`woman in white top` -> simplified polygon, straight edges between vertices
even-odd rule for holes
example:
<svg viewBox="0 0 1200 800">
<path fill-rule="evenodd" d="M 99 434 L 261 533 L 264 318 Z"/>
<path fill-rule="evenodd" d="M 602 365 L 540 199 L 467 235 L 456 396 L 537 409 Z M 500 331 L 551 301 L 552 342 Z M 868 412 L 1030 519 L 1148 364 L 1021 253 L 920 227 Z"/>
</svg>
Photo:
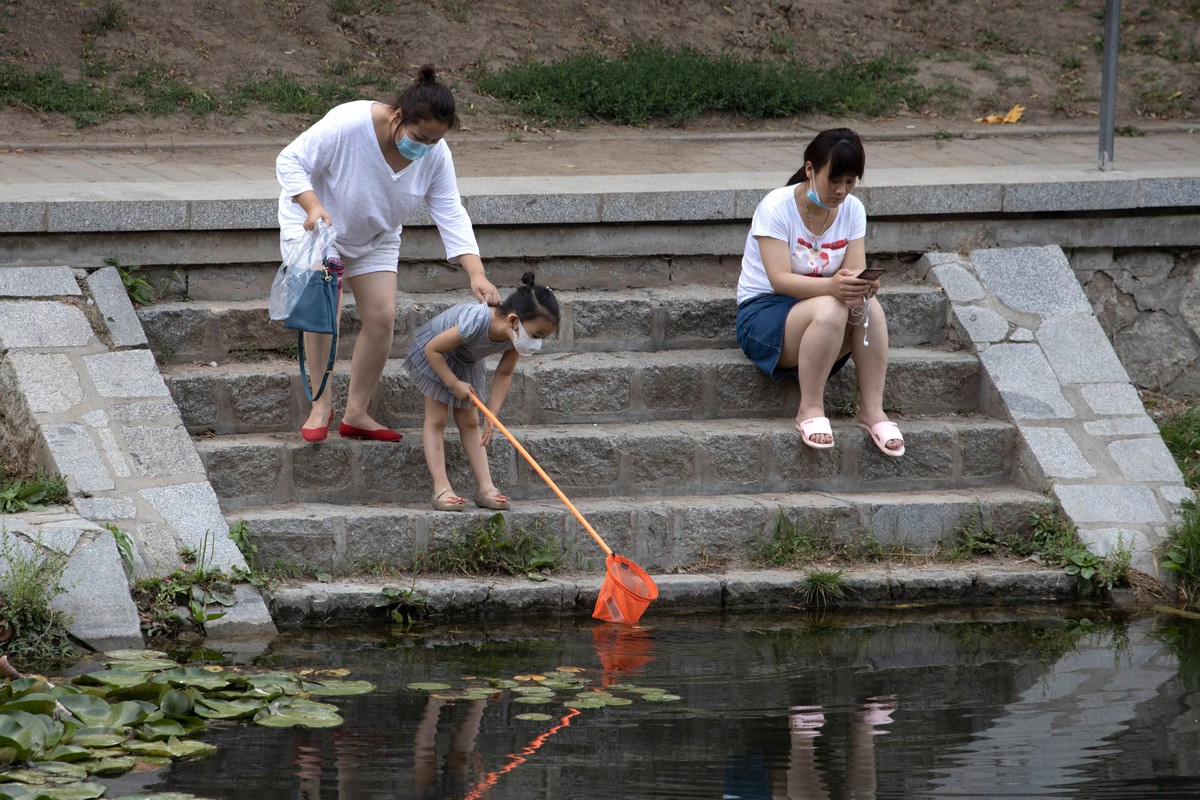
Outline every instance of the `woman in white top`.
<svg viewBox="0 0 1200 800">
<path fill-rule="evenodd" d="M 458 192 L 453 162 L 444 135 L 458 123 L 453 95 L 438 79 L 433 65 L 422 65 L 415 79 L 393 106 L 370 101 L 355 101 L 338 106 L 287 146 L 277 158 L 276 171 L 282 190 L 278 209 L 282 252 L 322 220 L 333 228 L 345 268 L 344 277 L 355 297 L 361 327 L 352 356 L 348 398 L 338 431 L 343 437 L 396 441 L 402 436 L 372 419 L 367 410 L 391 349 L 395 317 L 398 262 L 403 222 L 419 204 L 425 203 L 443 241 L 448 261 L 461 265 L 468 274 L 471 292 L 481 301 L 499 304 L 499 293 L 486 277 L 471 224 Z M 308 442 L 325 440 L 333 417 L 331 393 L 326 393 L 314 403 L 301 433 Z M 305 347 L 311 375 L 321 374 L 327 361 L 331 337 L 306 332 Z"/>
<path fill-rule="evenodd" d="M 757 207 L 746 242 L 738 288 L 737 338 L 749 358 L 776 382 L 790 375 L 798 376 L 801 396 L 795 424 L 805 445 L 819 450 L 834 447 L 833 431 L 823 409 L 825 382 L 853 357 L 858 375 L 860 397 L 858 424 L 869 432 L 878 448 L 889 457 L 904 454 L 902 433 L 883 411 L 883 389 L 887 366 L 887 330 L 883 310 L 874 296 L 879 287 L 878 277 L 857 277 L 866 269 L 865 246 L 866 214 L 861 202 L 850 194 L 865 170 L 865 153 L 858 135 L 846 128 L 823 131 L 806 147 L 803 167 L 781 188 L 770 192 Z"/>
</svg>

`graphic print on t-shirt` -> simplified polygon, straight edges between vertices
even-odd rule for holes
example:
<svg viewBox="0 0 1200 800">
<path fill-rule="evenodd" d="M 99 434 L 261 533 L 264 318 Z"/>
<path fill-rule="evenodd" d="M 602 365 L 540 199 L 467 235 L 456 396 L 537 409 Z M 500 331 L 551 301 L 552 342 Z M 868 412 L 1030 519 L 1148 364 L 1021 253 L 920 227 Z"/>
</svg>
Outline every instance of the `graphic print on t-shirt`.
<svg viewBox="0 0 1200 800">
<path fill-rule="evenodd" d="M 812 277 L 828 277 L 837 271 L 844 257 L 844 251 L 848 244 L 849 239 L 842 239 L 834 242 L 819 244 L 809 242 L 799 235 L 796 241 L 798 246 L 791 253 L 792 273 Z"/>
</svg>

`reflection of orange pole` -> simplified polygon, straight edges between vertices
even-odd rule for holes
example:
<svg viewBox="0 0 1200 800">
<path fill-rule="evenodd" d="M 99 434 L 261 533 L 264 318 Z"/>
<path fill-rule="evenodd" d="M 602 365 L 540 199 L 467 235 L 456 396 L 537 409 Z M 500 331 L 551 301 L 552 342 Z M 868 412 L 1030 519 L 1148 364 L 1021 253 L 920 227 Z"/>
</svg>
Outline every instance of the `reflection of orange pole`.
<svg viewBox="0 0 1200 800">
<path fill-rule="evenodd" d="M 528 759 L 524 757 L 533 755 L 548 738 L 562 728 L 569 726 L 571 718 L 582 712 L 574 708 L 569 708 L 570 713 L 562 717 L 559 724 L 536 737 L 517 754 L 509 754 L 510 762 L 503 768 L 488 774 L 477 786 L 464 796 L 463 800 L 478 800 L 485 790 L 495 785 L 500 777 Z"/>
<path fill-rule="evenodd" d="M 612 551 L 601 538 L 578 510 L 524 448 L 477 396 L 473 392 L 470 396 L 472 400 L 492 423 L 496 426 L 548 485 L 601 547 L 607 555 L 612 555 Z"/>
</svg>

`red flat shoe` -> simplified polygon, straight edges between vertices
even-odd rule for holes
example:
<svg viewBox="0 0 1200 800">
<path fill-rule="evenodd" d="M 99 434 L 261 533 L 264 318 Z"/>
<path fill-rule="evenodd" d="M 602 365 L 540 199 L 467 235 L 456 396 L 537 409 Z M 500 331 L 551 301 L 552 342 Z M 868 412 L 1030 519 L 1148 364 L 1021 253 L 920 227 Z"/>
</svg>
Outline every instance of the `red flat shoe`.
<svg viewBox="0 0 1200 800">
<path fill-rule="evenodd" d="M 331 409 L 329 419 L 326 425 L 314 428 L 302 427 L 301 432 L 302 436 L 307 442 L 314 443 L 320 442 L 327 438 L 328 434 L 328 430 L 333 418 L 334 413 Z"/>
<path fill-rule="evenodd" d="M 398 441 L 402 438 L 402 434 L 392 429 L 384 428 L 372 430 L 364 429 L 349 425 L 342 421 L 339 426 L 339 434 L 343 437 L 347 438 L 364 439 L 387 442 L 394 442 Z"/>
</svg>

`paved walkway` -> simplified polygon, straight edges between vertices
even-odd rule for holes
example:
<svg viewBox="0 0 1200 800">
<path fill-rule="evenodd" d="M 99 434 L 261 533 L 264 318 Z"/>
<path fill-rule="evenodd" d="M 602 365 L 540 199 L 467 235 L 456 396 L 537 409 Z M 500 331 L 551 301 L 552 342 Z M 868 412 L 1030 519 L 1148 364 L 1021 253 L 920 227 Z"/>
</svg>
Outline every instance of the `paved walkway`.
<svg viewBox="0 0 1200 800">
<path fill-rule="evenodd" d="M 786 133 L 736 133 L 696 134 L 655 131 L 583 132 L 551 135 L 529 134 L 521 141 L 466 132 L 453 133 L 451 142 L 460 178 L 543 176 L 548 177 L 736 173 L 776 173 L 785 176 L 799 167 L 803 148 L 815 131 L 807 129 Z M 0 186 L 63 185 L 129 183 L 261 182 L 274 180 L 274 160 L 284 142 L 246 142 L 231 138 L 228 142 L 192 142 L 100 143 L 25 145 L 0 143 Z M 1025 168 L 1038 166 L 1098 168 L 1098 133 L 1082 125 L 1067 128 L 981 127 L 938 138 L 935 131 L 882 125 L 861 130 L 868 150 L 868 170 L 864 184 L 870 185 L 872 170 L 919 170 L 953 168 Z M 1113 171 L 1166 164 L 1200 166 L 1200 128 L 1174 125 L 1148 129 L 1145 136 L 1116 138 Z"/>
</svg>

